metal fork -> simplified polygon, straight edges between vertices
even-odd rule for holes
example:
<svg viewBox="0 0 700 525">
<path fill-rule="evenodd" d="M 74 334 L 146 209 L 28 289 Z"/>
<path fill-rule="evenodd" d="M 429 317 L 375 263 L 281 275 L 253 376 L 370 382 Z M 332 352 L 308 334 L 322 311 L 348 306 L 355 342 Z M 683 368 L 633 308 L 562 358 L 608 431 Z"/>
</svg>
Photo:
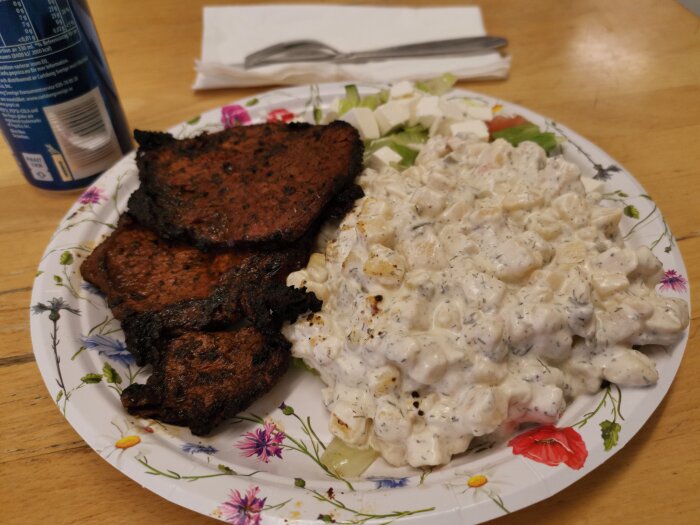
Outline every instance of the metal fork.
<svg viewBox="0 0 700 525">
<path fill-rule="evenodd" d="M 295 62 L 326 61 L 337 63 L 362 63 L 374 60 L 383 60 L 391 58 L 404 58 L 477 54 L 506 46 L 509 42 L 503 37 L 483 36 L 434 41 L 381 48 L 372 50 L 346 53 L 320 41 L 307 39 L 279 43 L 262 49 L 247 56 L 244 60 L 244 68 L 249 69 L 266 65 Z"/>
</svg>

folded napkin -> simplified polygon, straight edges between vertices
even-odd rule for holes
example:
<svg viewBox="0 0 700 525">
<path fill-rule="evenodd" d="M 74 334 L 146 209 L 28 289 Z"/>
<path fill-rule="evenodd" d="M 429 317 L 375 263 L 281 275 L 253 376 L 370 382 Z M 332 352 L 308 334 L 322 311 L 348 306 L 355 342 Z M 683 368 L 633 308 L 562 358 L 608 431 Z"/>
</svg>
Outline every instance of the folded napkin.
<svg viewBox="0 0 700 525">
<path fill-rule="evenodd" d="M 271 65 L 245 70 L 242 65 L 245 56 L 262 48 L 284 41 L 300 39 L 317 39 L 345 52 L 359 51 L 411 43 L 486 35 L 479 7 L 411 8 L 363 7 L 332 5 L 256 5 L 247 6 L 205 7 L 203 15 L 204 24 L 201 60 L 196 61 L 197 76 L 193 89 L 202 89 L 279 84 L 300 84 L 349 80 L 372 82 L 389 82 L 405 79 L 424 79 L 436 77 L 449 72 L 461 79 L 507 77 L 511 57 L 503 57 L 497 50 L 474 56 L 396 59 L 357 64 L 335 64 L 327 62 L 312 62 Z"/>
</svg>

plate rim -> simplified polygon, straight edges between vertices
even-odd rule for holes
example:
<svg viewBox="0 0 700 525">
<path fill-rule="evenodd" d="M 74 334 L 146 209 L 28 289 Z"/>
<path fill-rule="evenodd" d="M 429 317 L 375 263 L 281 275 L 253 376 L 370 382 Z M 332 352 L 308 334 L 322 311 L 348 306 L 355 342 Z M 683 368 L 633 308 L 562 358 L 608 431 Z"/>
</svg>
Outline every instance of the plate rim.
<svg viewBox="0 0 700 525">
<path fill-rule="evenodd" d="M 651 404 L 647 403 L 644 416 L 625 421 L 627 433 L 621 437 L 617 447 L 606 453 L 603 459 L 594 461 L 592 452 L 600 452 L 599 448 L 589 450 L 589 461 L 580 472 L 548 467 L 547 476 L 542 477 L 540 469 L 520 456 L 512 457 L 535 475 L 538 480 L 534 486 L 545 485 L 546 494 L 542 496 L 526 497 L 508 509 L 517 510 L 548 498 L 589 474 L 629 443 L 639 431 L 651 418 L 667 395 L 677 373 L 687 346 L 689 329 L 686 329 L 683 336 L 675 345 L 672 352 L 673 374 L 662 378 L 643 396 L 647 402 L 651 396 Z M 81 437 L 100 457 L 139 484 L 169 501 L 211 517 L 211 506 L 208 511 L 190 501 L 182 501 L 183 495 L 178 486 L 171 483 L 159 483 L 160 478 L 147 476 L 136 462 L 118 462 L 104 456 L 96 447 L 91 431 L 96 430 L 82 411 L 72 410 L 65 418 Z M 33 351 L 43 380 L 50 394 L 50 383 L 55 379 L 51 365 L 52 352 L 39 348 L 42 341 L 39 316 L 30 315 L 30 329 Z M 636 187 L 640 193 L 645 193 L 643 186 L 625 167 L 598 146 L 557 120 L 556 124 L 588 152 L 594 152 L 595 156 L 609 160 L 619 167 L 626 181 Z M 479 98 L 493 104 L 501 104 L 510 111 L 517 112 L 537 123 L 554 120 L 522 106 L 491 96 L 456 87 L 449 94 Z M 425 514 L 405 517 L 400 522 L 419 524 L 438 523 L 447 514 L 456 513 L 463 520 L 462 511 L 467 509 L 454 499 L 455 507 Z M 282 87 L 258 93 L 206 111 L 202 115 L 220 112 L 223 107 L 243 103 L 254 98 L 288 92 L 299 99 L 302 92 L 306 95 L 311 86 Z M 44 280 L 38 275 L 33 281 L 30 305 L 34 305 L 47 298 Z M 113 173 L 136 156 L 132 150 L 88 187 L 92 188 L 108 178 L 117 177 Z M 342 96 L 344 83 L 317 84 L 322 97 Z M 680 249 L 677 245 L 673 252 L 675 267 L 687 276 L 687 271 Z M 58 223 L 57 231 L 81 205 L 77 198 Z M 57 233 L 53 234 L 41 258 L 40 266 L 51 251 Z M 263 513 L 265 523 L 283 523 L 283 518 Z M 357 83 L 359 90 L 386 86 L 381 84 Z M 187 122 L 180 122 L 167 130 L 176 134 Z M 485 510 L 479 521 L 500 516 Z M 507 494 L 510 496 L 533 489 L 531 486 Z M 469 508 L 470 512 L 485 505 L 479 504 Z M 688 307 L 690 312 L 690 297 L 687 293 Z M 659 209 L 660 217 L 664 216 Z"/>
</svg>

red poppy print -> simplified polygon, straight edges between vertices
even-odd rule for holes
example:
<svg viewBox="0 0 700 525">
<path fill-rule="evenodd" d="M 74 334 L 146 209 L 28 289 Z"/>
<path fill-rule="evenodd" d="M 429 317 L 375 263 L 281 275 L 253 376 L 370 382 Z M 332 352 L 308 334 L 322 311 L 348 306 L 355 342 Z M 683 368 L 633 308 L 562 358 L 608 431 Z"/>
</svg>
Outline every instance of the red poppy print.
<svg viewBox="0 0 700 525">
<path fill-rule="evenodd" d="M 575 470 L 582 468 L 588 455 L 585 443 L 578 432 L 571 427 L 557 428 L 551 424 L 531 429 L 511 439 L 507 444 L 512 447 L 513 453 L 521 455 L 538 462 L 551 466 L 556 466 L 563 463 Z"/>
<path fill-rule="evenodd" d="M 275 109 L 269 112 L 267 118 L 267 122 L 282 122 L 287 123 L 291 121 L 295 118 L 294 114 L 286 109 L 280 108 L 279 109 Z"/>
</svg>

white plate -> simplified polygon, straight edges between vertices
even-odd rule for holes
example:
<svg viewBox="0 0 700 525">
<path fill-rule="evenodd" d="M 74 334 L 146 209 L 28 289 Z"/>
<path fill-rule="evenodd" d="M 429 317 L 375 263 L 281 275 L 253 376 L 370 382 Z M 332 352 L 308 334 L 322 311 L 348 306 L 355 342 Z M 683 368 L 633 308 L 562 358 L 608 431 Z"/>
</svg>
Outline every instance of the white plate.
<svg viewBox="0 0 700 525">
<path fill-rule="evenodd" d="M 658 384 L 652 388 L 618 390 L 614 385 L 595 396 L 579 399 L 567 409 L 554 434 L 565 432 L 588 451 L 585 460 L 581 450 L 567 453 L 553 440 L 526 449 L 527 454 L 516 454 L 508 443 L 457 457 L 447 466 L 432 472 L 392 468 L 378 460 L 363 479 L 347 483 L 330 477 L 313 461 L 314 447 L 328 442 L 327 413 L 320 400 L 320 380 L 305 372 L 293 370 L 267 395 L 247 411 L 267 420 L 267 427 L 253 421 L 226 422 L 209 438 L 194 437 L 185 429 L 131 417 L 121 407 L 118 392 L 134 381 L 144 381 L 146 373 L 135 366 L 123 346 L 123 335 L 100 295 L 80 278 L 79 267 L 85 256 L 112 230 L 138 182 L 133 153 L 119 162 L 86 191 L 65 216 L 42 257 L 32 296 L 31 332 L 36 359 L 50 393 L 72 426 L 95 451 L 130 478 L 170 501 L 201 513 L 240 524 L 320 523 L 334 519 L 338 523 L 384 523 L 394 519 L 413 524 L 478 523 L 518 509 L 553 495 L 600 465 L 633 437 L 665 396 L 678 368 L 687 340 L 687 335 L 673 348 L 655 355 L 660 376 Z M 455 96 L 470 96 L 519 114 L 567 139 L 563 147 L 565 157 L 579 165 L 585 175 L 609 178 L 605 191 L 628 205 L 621 231 L 631 232 L 630 243 L 650 246 L 667 270 L 661 292 L 689 300 L 682 258 L 661 214 L 632 176 L 600 149 L 568 129 L 523 108 L 467 91 L 454 91 Z M 343 85 L 333 84 L 278 90 L 211 111 L 169 130 L 178 137 L 193 135 L 203 129 L 216 130 L 227 124 L 265 121 L 274 109 L 278 118 L 292 115 L 312 121 L 336 96 L 343 96 Z M 264 462 L 255 454 L 247 457 L 237 445 L 250 443 L 254 435 L 268 440 L 269 452 L 279 452 Z M 606 450 L 600 425 L 620 425 L 618 442 Z M 549 454 L 563 462 L 555 467 L 530 459 L 542 451 L 536 447 L 550 447 Z M 364 94 L 379 87 L 359 86 Z M 586 425 L 570 428 L 588 416 Z M 316 435 L 300 423 L 311 424 Z"/>
</svg>

